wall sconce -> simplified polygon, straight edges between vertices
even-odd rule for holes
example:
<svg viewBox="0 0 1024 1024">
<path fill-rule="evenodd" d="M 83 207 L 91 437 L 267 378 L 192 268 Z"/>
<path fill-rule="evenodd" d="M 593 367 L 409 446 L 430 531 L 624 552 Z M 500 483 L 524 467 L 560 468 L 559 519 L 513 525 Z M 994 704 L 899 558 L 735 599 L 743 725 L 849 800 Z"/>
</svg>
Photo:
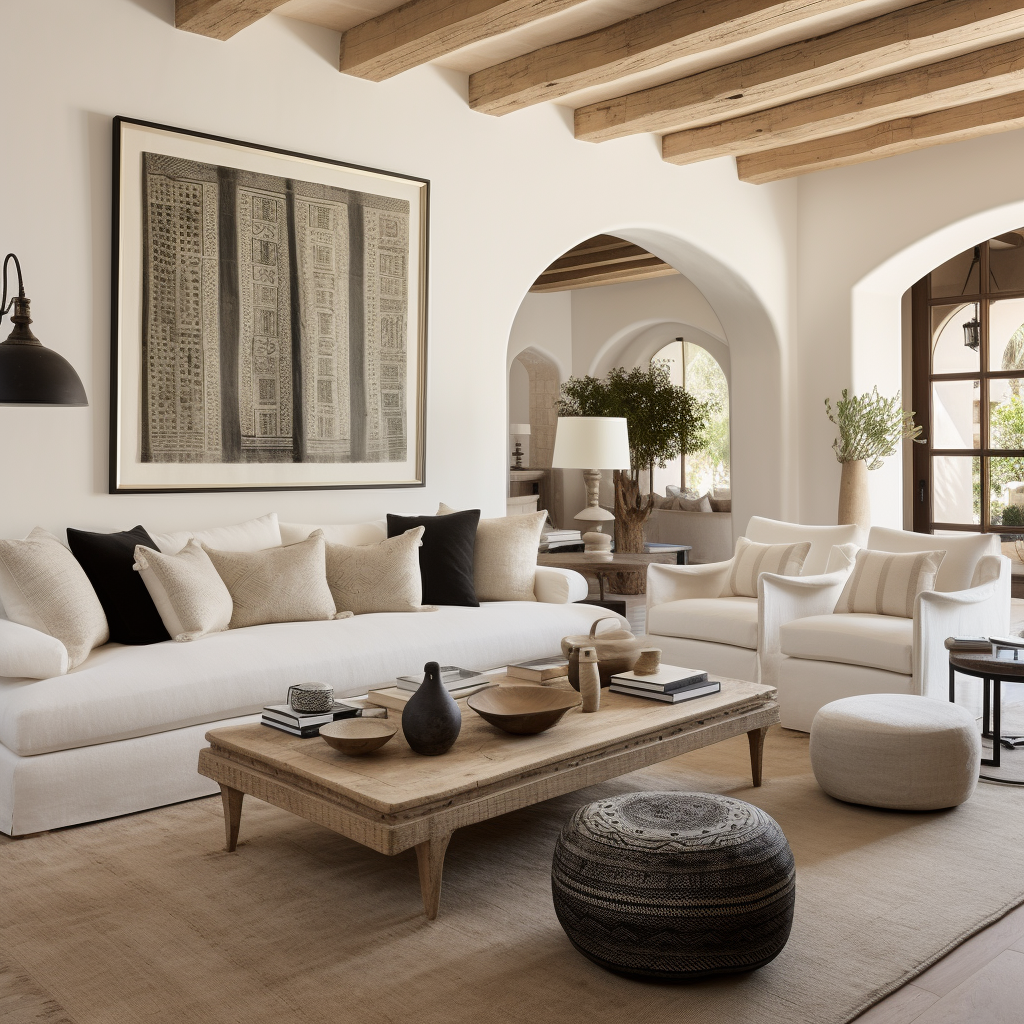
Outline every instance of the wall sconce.
<svg viewBox="0 0 1024 1024">
<path fill-rule="evenodd" d="M 21 266 L 15 254 L 11 253 L 5 257 L 3 265 L 3 290 L 0 302 L 0 320 L 13 309 L 11 320 L 14 325 L 10 335 L 0 346 L 0 405 L 87 406 L 88 400 L 80 378 L 70 363 L 56 352 L 43 346 L 31 331 L 30 301 L 25 295 Z M 18 294 L 7 303 L 7 265 L 13 260 L 18 274 Z"/>
</svg>

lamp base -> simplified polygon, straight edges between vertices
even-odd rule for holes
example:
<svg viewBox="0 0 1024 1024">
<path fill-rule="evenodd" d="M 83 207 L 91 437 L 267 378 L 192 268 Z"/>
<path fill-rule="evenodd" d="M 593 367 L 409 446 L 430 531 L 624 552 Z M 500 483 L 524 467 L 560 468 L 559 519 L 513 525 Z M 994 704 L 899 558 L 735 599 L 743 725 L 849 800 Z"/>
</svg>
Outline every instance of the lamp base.
<svg viewBox="0 0 1024 1024">
<path fill-rule="evenodd" d="M 584 543 L 584 550 L 588 553 L 604 553 L 611 554 L 612 539 L 611 536 L 602 532 L 587 532 L 582 535 L 582 539 Z"/>
</svg>

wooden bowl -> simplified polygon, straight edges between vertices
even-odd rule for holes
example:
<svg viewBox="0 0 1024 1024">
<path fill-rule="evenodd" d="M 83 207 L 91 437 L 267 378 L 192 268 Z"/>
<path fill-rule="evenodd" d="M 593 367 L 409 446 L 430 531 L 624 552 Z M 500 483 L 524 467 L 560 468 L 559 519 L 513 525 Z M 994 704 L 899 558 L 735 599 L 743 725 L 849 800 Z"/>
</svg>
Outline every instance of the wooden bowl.
<svg viewBox="0 0 1024 1024">
<path fill-rule="evenodd" d="M 351 718 L 329 723 L 321 727 L 319 734 L 331 747 L 351 756 L 366 754 L 379 748 L 389 741 L 397 732 L 397 725 L 387 720 L 375 718 Z"/>
<path fill-rule="evenodd" d="M 469 707 L 491 724 L 509 733 L 522 735 L 539 733 L 555 725 L 568 710 L 579 705 L 582 701 L 578 693 L 532 685 L 511 685 L 491 688 L 472 695 L 467 702 Z"/>
</svg>

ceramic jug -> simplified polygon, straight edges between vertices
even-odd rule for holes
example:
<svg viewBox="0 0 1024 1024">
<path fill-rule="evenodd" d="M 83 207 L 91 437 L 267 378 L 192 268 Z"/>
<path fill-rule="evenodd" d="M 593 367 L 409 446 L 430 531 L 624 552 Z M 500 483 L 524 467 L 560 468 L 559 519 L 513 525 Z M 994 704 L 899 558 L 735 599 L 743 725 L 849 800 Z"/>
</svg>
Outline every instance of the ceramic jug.
<svg viewBox="0 0 1024 1024">
<path fill-rule="evenodd" d="M 409 746 L 417 753 L 427 755 L 442 755 L 451 748 L 460 733 L 462 721 L 461 711 L 455 701 L 442 684 L 439 663 L 430 661 L 424 667 L 425 674 L 422 683 L 406 704 L 402 714 L 402 729 Z"/>
<path fill-rule="evenodd" d="M 598 635 L 597 630 L 600 623 L 607 620 L 618 621 L 615 616 L 604 616 L 594 622 L 588 635 L 566 636 L 561 643 L 562 653 L 569 661 L 568 673 L 569 683 L 579 691 L 579 648 L 592 646 L 596 651 L 599 674 L 602 688 L 610 685 L 611 675 L 632 669 L 640 653 L 642 642 L 627 629 L 606 630 Z"/>
</svg>

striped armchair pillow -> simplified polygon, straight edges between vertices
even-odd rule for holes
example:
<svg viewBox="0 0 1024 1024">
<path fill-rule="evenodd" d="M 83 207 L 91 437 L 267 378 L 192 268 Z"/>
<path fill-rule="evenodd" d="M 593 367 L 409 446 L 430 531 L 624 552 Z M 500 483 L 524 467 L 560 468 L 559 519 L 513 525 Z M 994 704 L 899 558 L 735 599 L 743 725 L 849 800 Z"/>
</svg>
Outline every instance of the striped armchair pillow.
<svg viewBox="0 0 1024 1024">
<path fill-rule="evenodd" d="M 916 596 L 923 591 L 934 590 L 937 572 L 945 554 L 942 550 L 894 554 L 886 552 L 861 549 L 857 552 L 853 570 L 837 603 L 834 613 L 870 613 L 912 618 Z"/>
<path fill-rule="evenodd" d="M 793 576 L 799 575 L 811 546 L 809 541 L 789 544 L 761 544 L 741 537 L 737 541 L 729 582 L 732 594 L 736 596 L 757 597 L 757 582 L 760 573 L 770 573 Z"/>
</svg>

